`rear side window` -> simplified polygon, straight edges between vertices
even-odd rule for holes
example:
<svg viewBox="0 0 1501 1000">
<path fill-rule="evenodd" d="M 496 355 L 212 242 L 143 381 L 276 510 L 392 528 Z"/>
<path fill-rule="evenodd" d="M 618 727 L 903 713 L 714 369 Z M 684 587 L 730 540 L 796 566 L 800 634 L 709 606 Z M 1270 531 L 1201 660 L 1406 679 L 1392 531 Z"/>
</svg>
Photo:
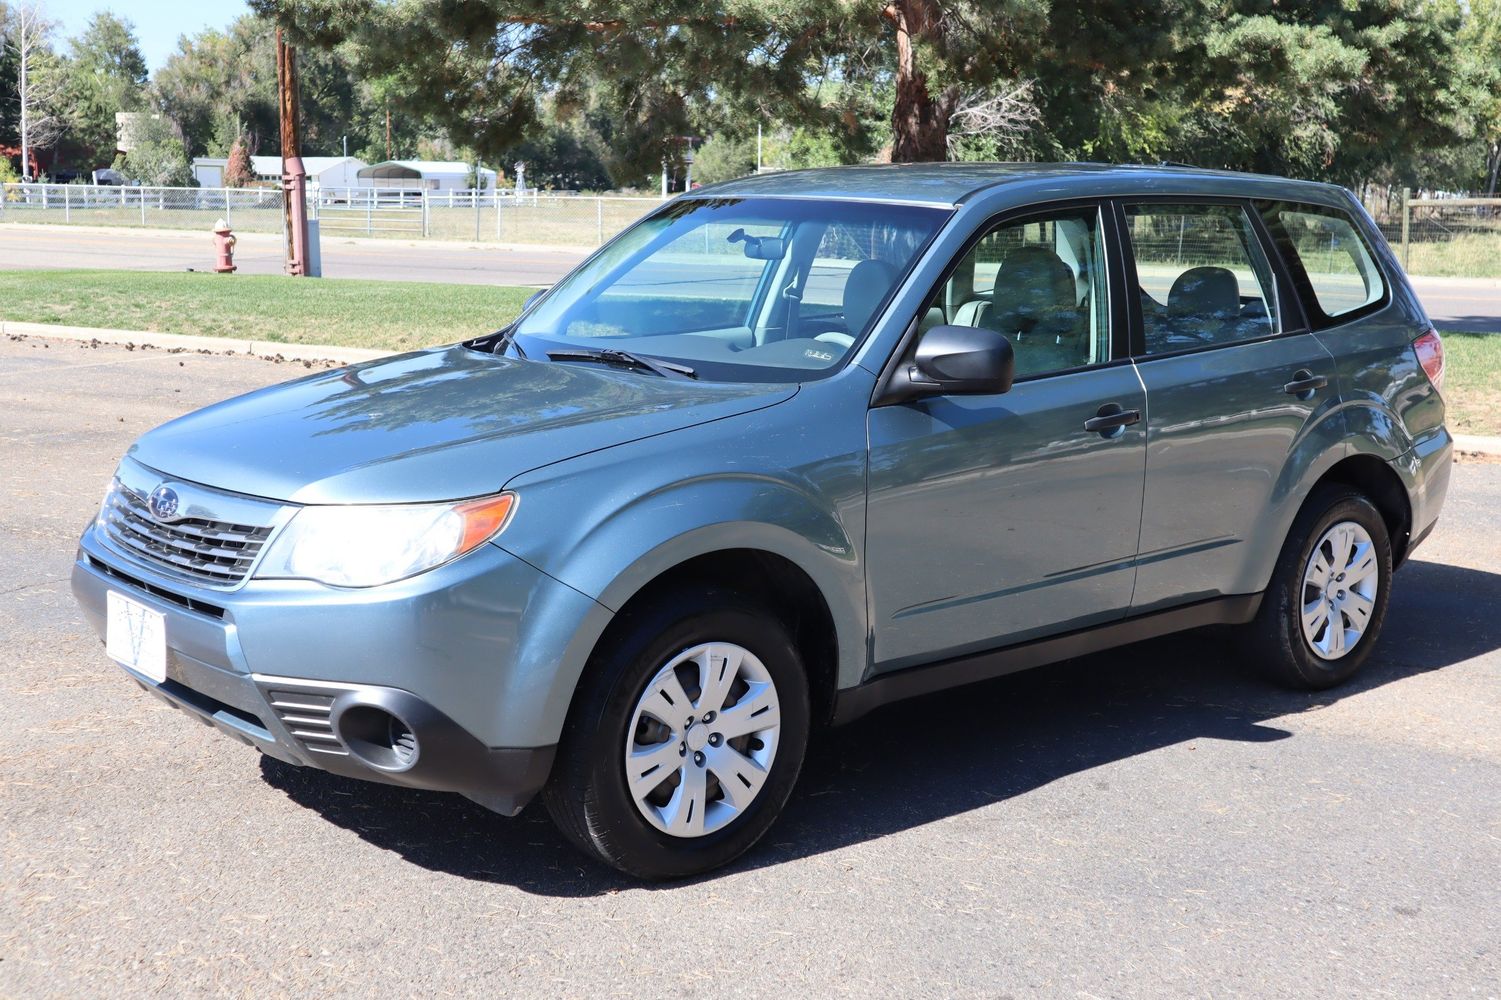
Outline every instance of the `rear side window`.
<svg viewBox="0 0 1501 1000">
<path fill-rule="evenodd" d="M 1239 205 L 1152 203 L 1126 206 L 1127 229 L 1135 260 L 1147 354 L 1157 354 L 1220 345 L 1269 336 L 1281 331 L 1276 286 L 1268 260 L 1245 209 Z"/>
<path fill-rule="evenodd" d="M 1280 236 L 1284 252 L 1295 257 L 1305 273 L 1319 309 L 1330 319 L 1353 313 L 1382 300 L 1385 295 L 1384 281 L 1370 249 L 1351 220 L 1341 213 L 1301 206 L 1274 205 L 1267 209 L 1269 227 Z"/>
</svg>

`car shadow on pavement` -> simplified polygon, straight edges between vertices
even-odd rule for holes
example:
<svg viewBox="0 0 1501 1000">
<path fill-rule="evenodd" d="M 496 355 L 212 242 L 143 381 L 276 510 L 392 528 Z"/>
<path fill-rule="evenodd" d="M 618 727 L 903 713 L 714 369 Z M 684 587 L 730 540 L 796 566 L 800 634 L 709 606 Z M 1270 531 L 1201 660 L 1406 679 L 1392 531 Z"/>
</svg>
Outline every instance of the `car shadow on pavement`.
<svg viewBox="0 0 1501 1000">
<path fill-rule="evenodd" d="M 1379 651 L 1350 684 L 1331 692 L 1298 693 L 1272 688 L 1234 663 L 1234 632 L 1221 629 L 1185 633 L 887 707 L 847 727 L 819 734 L 786 812 L 761 844 L 727 870 L 740 871 L 774 865 L 875 839 L 1025 794 L 1059 778 L 1175 744 L 1204 739 L 1270 743 L 1293 735 L 1267 721 L 1325 707 L 1343 698 L 1501 649 L 1501 621 L 1489 609 L 1501 606 L 1501 575 L 1417 560 L 1400 571 Z M 514 819 L 501 818 L 457 796 L 401 789 L 348 779 L 262 757 L 264 780 L 303 806 L 424 868 L 554 896 L 588 896 L 642 885 L 582 857 L 554 830 L 538 802 Z"/>
</svg>

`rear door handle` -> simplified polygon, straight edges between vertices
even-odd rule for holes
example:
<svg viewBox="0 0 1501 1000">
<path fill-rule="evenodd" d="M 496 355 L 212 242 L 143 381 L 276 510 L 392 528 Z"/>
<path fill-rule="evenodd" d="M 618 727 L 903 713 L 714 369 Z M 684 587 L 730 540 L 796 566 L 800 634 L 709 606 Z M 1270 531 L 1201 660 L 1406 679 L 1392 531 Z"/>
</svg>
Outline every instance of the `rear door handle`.
<svg viewBox="0 0 1501 1000">
<path fill-rule="evenodd" d="M 1326 376 L 1316 375 L 1306 369 L 1301 369 L 1294 373 L 1293 380 L 1283 385 L 1283 391 L 1288 394 L 1297 396 L 1303 399 L 1310 399 L 1315 391 L 1328 386 L 1328 380 Z"/>
<path fill-rule="evenodd" d="M 1082 428 L 1087 432 L 1096 432 L 1107 438 L 1117 436 L 1128 426 L 1138 423 L 1142 417 L 1138 410 L 1125 410 L 1118 404 L 1113 402 L 1102 405 L 1095 416 L 1086 420 Z"/>
</svg>

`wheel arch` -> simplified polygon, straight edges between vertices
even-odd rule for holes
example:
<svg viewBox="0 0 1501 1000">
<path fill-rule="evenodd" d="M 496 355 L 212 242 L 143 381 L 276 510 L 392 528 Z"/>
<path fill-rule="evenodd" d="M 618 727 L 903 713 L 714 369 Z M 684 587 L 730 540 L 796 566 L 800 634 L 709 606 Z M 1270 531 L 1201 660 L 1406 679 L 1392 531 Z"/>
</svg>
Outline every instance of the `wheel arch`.
<svg viewBox="0 0 1501 1000">
<path fill-rule="evenodd" d="M 1320 476 L 1309 493 L 1310 498 L 1324 485 L 1342 485 L 1353 489 L 1370 500 L 1381 514 L 1390 538 L 1394 568 L 1402 563 L 1409 547 L 1412 524 L 1411 502 L 1402 479 L 1387 462 L 1371 454 L 1353 454 L 1337 462 Z"/>
<path fill-rule="evenodd" d="M 831 719 L 839 675 L 839 628 L 829 603 L 816 581 L 802 566 L 785 555 L 762 548 L 739 547 L 713 550 L 689 557 L 657 573 L 628 596 L 594 645 L 595 651 L 609 643 L 618 630 L 628 626 L 633 610 L 662 600 L 680 589 L 707 586 L 722 586 L 745 594 L 748 600 L 775 615 L 789 630 L 804 662 L 816 722 Z"/>
</svg>

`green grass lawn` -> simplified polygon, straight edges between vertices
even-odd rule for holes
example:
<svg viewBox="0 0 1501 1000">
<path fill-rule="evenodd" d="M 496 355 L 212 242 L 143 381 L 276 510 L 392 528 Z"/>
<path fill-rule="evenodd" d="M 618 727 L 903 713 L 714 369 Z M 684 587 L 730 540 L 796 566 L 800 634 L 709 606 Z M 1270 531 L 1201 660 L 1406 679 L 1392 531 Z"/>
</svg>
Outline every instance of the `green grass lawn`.
<svg viewBox="0 0 1501 1000">
<path fill-rule="evenodd" d="M 1452 432 L 1483 435 L 1501 435 L 1501 333 L 1443 332 L 1446 366 L 1444 396 L 1447 406 L 1447 422 Z"/>
<path fill-rule="evenodd" d="M 316 280 L 266 276 L 78 270 L 0 272 L 0 319 L 239 338 L 276 342 L 402 350 L 455 341 L 494 331 L 516 316 L 533 288 L 353 280 Z M 1501 435 L 1501 333 L 1444 332 L 1447 366 L 1445 394 L 1451 429 L 1459 433 Z"/>
<path fill-rule="evenodd" d="M 1410 275 L 1436 277 L 1492 278 L 1501 277 L 1501 231 L 1485 234 L 1458 234 L 1449 239 L 1411 243 L 1403 269 Z M 1392 245 L 1400 260 L 1403 252 L 1399 240 L 1393 240 Z"/>
<path fill-rule="evenodd" d="M 534 288 L 383 281 L 302 279 L 272 276 L 77 270 L 47 271 L 0 271 L 0 317 L 9 320 L 251 339 L 262 341 L 402 350 L 459 340 L 496 330 L 516 316 Z"/>
</svg>

